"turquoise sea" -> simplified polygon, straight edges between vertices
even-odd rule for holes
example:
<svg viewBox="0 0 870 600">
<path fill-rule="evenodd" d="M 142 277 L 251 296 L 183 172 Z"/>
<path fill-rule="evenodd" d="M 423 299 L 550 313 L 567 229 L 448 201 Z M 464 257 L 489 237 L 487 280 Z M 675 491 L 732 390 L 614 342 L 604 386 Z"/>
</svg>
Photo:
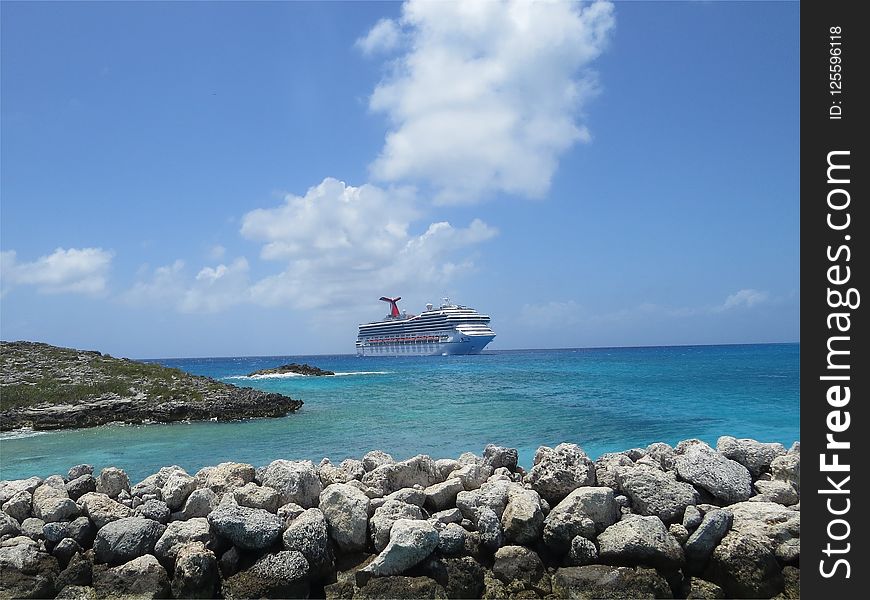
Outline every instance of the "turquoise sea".
<svg viewBox="0 0 870 600">
<path fill-rule="evenodd" d="M 536 447 L 564 442 L 578 443 L 591 457 L 661 441 L 672 444 L 694 436 L 714 445 L 720 434 L 782 442 L 787 446 L 799 439 L 799 344 L 495 351 L 475 356 L 367 358 L 345 355 L 179 359 L 152 361 L 239 385 L 283 393 L 305 401 L 301 411 L 283 418 L 220 423 L 181 423 L 168 425 L 118 426 L 25 435 L 15 433 L 0 435 L 0 479 L 65 473 L 72 464 L 89 463 L 99 468 L 111 465 L 122 467 L 136 481 L 166 465 L 179 464 L 192 473 L 200 467 L 230 460 L 262 465 L 278 458 L 340 461 L 379 448 L 400 459 L 424 452 L 436 458 L 456 457 L 465 450 L 479 453 L 490 442 L 519 448 L 521 464 L 529 468 Z M 335 377 L 300 377 L 246 378 L 245 373 L 290 362 L 304 362 L 337 372 Z"/>
</svg>

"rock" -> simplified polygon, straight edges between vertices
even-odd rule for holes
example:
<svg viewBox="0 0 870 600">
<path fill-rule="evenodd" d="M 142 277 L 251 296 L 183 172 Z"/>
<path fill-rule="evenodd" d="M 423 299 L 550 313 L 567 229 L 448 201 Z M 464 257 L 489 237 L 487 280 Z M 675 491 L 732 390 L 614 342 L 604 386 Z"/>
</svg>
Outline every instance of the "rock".
<svg viewBox="0 0 870 600">
<path fill-rule="evenodd" d="M 268 598 L 307 598 L 309 593 L 309 567 L 303 555 L 295 551 L 283 551 L 273 554 L 267 554 L 255 562 L 248 570 L 240 572 L 223 581 L 222 593 L 225 599 Z"/>
<path fill-rule="evenodd" d="M 465 490 L 470 491 L 480 488 L 488 479 L 492 473 L 492 467 L 484 464 L 472 463 L 460 464 L 458 468 L 449 473 L 449 478 L 459 479 L 462 483 Z"/>
<path fill-rule="evenodd" d="M 0 543 L 0 597 L 23 597 L 38 598 L 53 597 L 55 593 L 55 580 L 60 570 L 56 559 L 44 552 L 40 551 L 37 543 L 28 537 L 24 536 L 16 536 Z"/>
<path fill-rule="evenodd" d="M 86 493 L 96 492 L 96 479 L 90 474 L 86 473 L 77 478 L 70 480 L 65 487 L 69 497 L 73 500 L 77 500 Z"/>
<path fill-rule="evenodd" d="M 673 594 L 666 580 L 652 569 L 643 568 L 616 567 L 605 565 L 589 565 L 577 567 L 559 568 L 553 577 L 553 595 L 557 598 L 583 599 L 588 598 L 631 598 L 636 599 L 673 598 Z"/>
<path fill-rule="evenodd" d="M 361 480 L 366 471 L 361 460 L 347 459 L 341 462 L 337 467 L 326 459 L 324 459 L 319 468 L 319 474 L 323 487 L 336 483 L 346 483 L 352 480 Z"/>
<path fill-rule="evenodd" d="M 15 537 L 19 535 L 21 531 L 20 528 L 20 523 L 14 518 L 4 512 L 0 512 L 0 537 L 5 536 L 10 536 Z"/>
<path fill-rule="evenodd" d="M 43 536 L 48 542 L 56 543 L 65 538 L 68 537 L 68 522 L 52 522 L 50 523 L 46 523 L 43 528 Z"/>
<path fill-rule="evenodd" d="M 32 507 L 32 497 L 31 493 L 25 490 L 20 490 L 11 496 L 6 502 L 2 504 L 2 509 L 5 514 L 21 523 L 30 516 Z"/>
<path fill-rule="evenodd" d="M 672 523 L 682 520 L 685 509 L 699 501 L 699 494 L 691 484 L 677 481 L 676 476 L 673 472 L 665 472 L 659 469 L 645 466 L 618 467 L 615 472 L 620 489 L 631 500 L 633 511 L 642 515 L 659 517 L 665 523 Z"/>
<path fill-rule="evenodd" d="M 41 519 L 30 517 L 21 522 L 20 529 L 21 534 L 35 541 L 36 540 L 43 539 L 43 529 L 46 522 Z"/>
<path fill-rule="evenodd" d="M 495 552 L 494 562 L 492 569 L 494 575 L 504 582 L 509 584 L 519 580 L 529 587 L 538 582 L 545 573 L 544 565 L 538 555 L 532 550 L 523 546 L 503 546 Z"/>
<path fill-rule="evenodd" d="M 534 465 L 527 478 L 533 489 L 552 504 L 558 503 L 572 491 L 578 487 L 595 485 L 596 478 L 594 465 L 578 445 L 571 444 L 560 444 L 554 449 L 544 446 L 540 447 L 535 454 Z"/>
<path fill-rule="evenodd" d="M 703 518 L 699 510 L 696 506 L 688 505 L 685 510 L 683 520 L 683 524 L 686 529 L 691 532 L 695 530 L 701 523 Z"/>
<path fill-rule="evenodd" d="M 32 498 L 32 510 L 34 516 L 48 522 L 67 521 L 79 516 L 80 512 L 75 502 L 69 498 L 65 488 L 65 484 L 61 483 L 60 488 L 43 482 L 34 492 Z"/>
<path fill-rule="evenodd" d="M 668 528 L 669 533 L 675 538 L 680 545 L 684 545 L 688 541 L 690 534 L 688 530 L 680 523 L 672 523 Z"/>
<path fill-rule="evenodd" d="M 67 586 L 91 586 L 93 566 L 91 562 L 78 553 L 73 555 L 69 560 L 65 569 L 59 574 L 55 580 L 55 585 L 56 589 L 62 589 Z"/>
<path fill-rule="evenodd" d="M 369 528 L 372 541 L 374 547 L 377 552 L 381 552 L 389 543 L 390 535 L 390 531 L 395 522 L 400 519 L 414 519 L 419 520 L 423 519 L 423 515 L 422 510 L 418 506 L 395 500 L 387 500 L 384 504 L 375 510 L 369 524 Z"/>
<path fill-rule="evenodd" d="M 725 593 L 720 586 L 708 581 L 694 577 L 689 577 L 684 581 L 683 588 L 684 597 L 688 599 L 707 599 L 711 600 L 716 599 L 725 599 Z"/>
<path fill-rule="evenodd" d="M 597 486 L 609 487 L 617 491 L 621 491 L 616 475 L 617 471 L 620 467 L 630 467 L 634 466 L 634 461 L 624 454 L 620 453 L 608 453 L 599 457 L 594 463 L 596 474 Z"/>
<path fill-rule="evenodd" d="M 220 586 L 220 576 L 217 561 L 213 552 L 200 543 L 192 543 L 184 546 L 179 550 L 175 564 L 175 570 L 171 585 L 172 595 L 177 598 L 214 598 L 216 592 Z"/>
<path fill-rule="evenodd" d="M 431 559 L 424 565 L 423 572 L 445 589 L 447 598 L 464 599 L 469 598 L 479 598 L 483 592 L 485 572 L 483 567 L 472 558 L 467 556 L 458 558 L 445 558 Z"/>
<path fill-rule="evenodd" d="M 68 536 L 78 543 L 81 547 L 86 548 L 91 547 L 96 535 L 96 528 L 87 517 L 83 516 L 74 520 L 67 525 L 67 532 Z"/>
<path fill-rule="evenodd" d="M 388 454 L 379 450 L 373 450 L 364 455 L 362 461 L 365 472 L 370 472 L 381 466 L 392 464 L 396 462 L 391 455 Z"/>
<path fill-rule="evenodd" d="M 306 376 L 326 376 L 335 375 L 334 371 L 325 370 L 306 364 L 291 363 L 272 368 L 261 369 L 250 373 L 246 376 L 251 377 L 273 374 L 296 374 Z"/>
<path fill-rule="evenodd" d="M 316 507 L 323 488 L 315 467 L 311 461 L 299 461 L 275 460 L 267 466 L 262 479 L 262 485 L 276 490 L 279 495 L 278 504 L 282 505 L 291 502 L 296 503 L 305 508 Z"/>
<path fill-rule="evenodd" d="M 782 571 L 784 582 L 784 586 L 783 595 L 786 600 L 799 600 L 800 596 L 800 571 L 798 568 L 791 566 L 785 566 Z"/>
<path fill-rule="evenodd" d="M 453 478 L 440 483 L 434 484 L 424 489 L 425 498 L 425 507 L 432 512 L 443 510 L 455 505 L 456 497 L 458 493 L 464 490 L 462 482 L 457 478 Z"/>
<path fill-rule="evenodd" d="M 736 461 L 748 469 L 754 479 L 758 478 L 761 474 L 770 470 L 770 464 L 776 457 L 786 455 L 786 450 L 782 444 L 776 443 L 763 443 L 750 439 L 739 439 L 729 436 L 721 436 L 717 442 L 717 451 L 727 458 Z"/>
<path fill-rule="evenodd" d="M 184 472 L 175 472 L 168 477 L 161 490 L 163 500 L 171 511 L 175 511 L 181 509 L 190 493 L 197 487 L 197 480 L 193 477 Z"/>
<path fill-rule="evenodd" d="M 747 500 L 752 494 L 752 480 L 748 469 L 739 463 L 723 456 L 699 440 L 682 441 L 677 447 L 676 472 L 679 477 L 707 491 L 715 498 L 726 505 Z"/>
<path fill-rule="evenodd" d="M 503 467 L 512 472 L 515 471 L 518 463 L 518 449 L 502 447 L 490 444 L 484 448 L 484 463 L 494 469 Z"/>
<path fill-rule="evenodd" d="M 457 460 L 451 459 L 438 459 L 434 462 L 441 478 L 446 480 L 450 475 L 450 474 L 461 466 Z"/>
<path fill-rule="evenodd" d="M 426 495 L 422 489 L 410 488 L 403 488 L 387 495 L 383 498 L 384 502 L 391 500 L 396 500 L 410 504 L 412 504 L 422 508 L 424 506 L 426 499 Z"/>
<path fill-rule="evenodd" d="M 460 492 L 457 496 L 456 505 L 465 517 L 473 521 L 477 520 L 478 510 L 482 507 L 486 507 L 492 510 L 500 520 L 503 515 L 507 504 L 512 484 L 504 481 L 485 482 L 476 490 Z"/>
<path fill-rule="evenodd" d="M 583 487 L 574 490 L 552 509 L 548 518 L 556 513 L 570 513 L 574 515 L 587 517 L 593 521 L 596 531 L 601 532 L 617 521 L 618 511 L 613 492 L 609 487 Z"/>
<path fill-rule="evenodd" d="M 184 519 L 188 519 L 198 517 L 207 517 L 210 512 L 217 506 L 218 502 L 217 496 L 213 490 L 209 488 L 201 488 L 192 491 L 185 502 L 181 512 Z"/>
<path fill-rule="evenodd" d="M 215 545 L 215 537 L 210 528 L 208 520 L 204 518 L 193 518 L 186 521 L 174 521 L 169 524 L 154 546 L 154 555 L 165 564 L 171 565 L 175 560 L 181 548 L 192 543 L 200 543 L 211 550 Z"/>
<path fill-rule="evenodd" d="M 284 529 L 284 525 L 281 519 L 275 515 L 265 510 L 228 504 L 220 506 L 208 515 L 207 521 L 217 534 L 227 539 L 234 545 L 246 550 L 258 550 L 267 548 L 279 538 Z"/>
<path fill-rule="evenodd" d="M 153 499 L 149 499 L 135 509 L 135 515 L 140 516 L 165 524 L 169 522 L 171 512 L 166 503 L 162 501 Z"/>
<path fill-rule="evenodd" d="M 118 565 L 153 552 L 156 543 L 164 532 L 166 526 L 151 520 L 140 517 L 129 517 L 110 522 L 98 530 L 94 543 L 94 552 L 96 562 L 108 563 L 112 565 Z"/>
<path fill-rule="evenodd" d="M 674 538 L 669 534 L 661 520 L 654 516 L 637 516 L 630 519 L 613 524 L 598 536 L 599 551 L 602 562 L 627 566 L 642 565 L 665 569 L 679 569 L 685 561 L 683 550 Z"/>
<path fill-rule="evenodd" d="M 464 547 L 466 534 L 466 530 L 456 523 L 448 523 L 443 529 L 439 530 L 439 541 L 437 549 L 443 555 L 448 556 L 460 554 Z"/>
<path fill-rule="evenodd" d="M 327 521 L 322 511 L 316 508 L 311 508 L 292 520 L 283 534 L 283 545 L 286 550 L 301 552 L 308 563 L 311 577 L 315 579 L 326 579 L 331 575 L 334 561 L 329 541 Z"/>
<path fill-rule="evenodd" d="M 430 517 L 442 523 L 460 523 L 462 520 L 462 512 L 456 508 L 453 508 L 435 513 Z"/>
<path fill-rule="evenodd" d="M 544 518 L 540 503 L 540 498 L 537 493 L 531 490 L 526 490 L 518 486 L 513 486 L 509 491 L 507 504 L 501 519 L 505 539 L 509 542 L 520 545 L 536 543 L 542 534 L 544 523 Z"/>
<path fill-rule="evenodd" d="M 780 546 L 793 544 L 799 542 L 800 532 L 800 512 L 773 502 L 753 502 L 749 501 L 733 505 L 728 508 L 733 515 L 732 530 L 739 533 L 751 535 L 757 538 L 775 553 Z"/>
<path fill-rule="evenodd" d="M 95 569 L 93 573 L 93 585 L 98 597 L 165 598 L 169 596 L 170 590 L 169 576 L 153 555 L 147 554 L 115 567 L 106 569 Z"/>
<path fill-rule="evenodd" d="M 55 598 L 61 600 L 97 600 L 98 597 L 96 592 L 93 587 L 76 585 L 65 585 Z"/>
<path fill-rule="evenodd" d="M 346 484 L 334 484 L 323 490 L 320 496 L 319 505 L 329 525 L 330 535 L 342 552 L 356 552 L 365 550 L 370 500 L 366 495 L 356 488 Z"/>
<path fill-rule="evenodd" d="M 354 600 L 380 600 L 385 598 L 396 599 L 446 599 L 447 595 L 443 587 L 431 578 L 423 577 L 390 576 L 372 579 L 364 586 L 354 592 L 353 596 Z"/>
<path fill-rule="evenodd" d="M 111 498 L 117 498 L 123 489 L 130 493 L 130 483 L 126 472 L 115 467 L 107 467 L 102 470 L 97 481 L 97 492 L 105 494 Z"/>
<path fill-rule="evenodd" d="M 596 563 L 598 560 L 598 550 L 595 544 L 591 540 L 579 535 L 572 538 L 568 561 L 571 566 L 582 566 Z"/>
<path fill-rule="evenodd" d="M 256 473 L 256 469 L 252 465 L 244 463 L 226 462 L 211 468 L 207 471 L 203 469 L 196 474 L 195 478 L 201 482 L 200 487 L 211 489 L 216 495 L 221 495 L 234 489 L 254 481 Z"/>
<path fill-rule="evenodd" d="M 297 504 L 293 503 L 287 503 L 277 509 L 276 514 L 280 518 L 286 523 L 299 516 L 306 510 Z"/>
<path fill-rule="evenodd" d="M 674 448 L 667 444 L 659 442 L 648 445 L 646 449 L 648 456 L 657 462 L 662 470 L 669 471 L 673 471 L 675 468 L 675 458 L 676 456 Z"/>
<path fill-rule="evenodd" d="M 279 497 L 278 492 L 270 487 L 264 487 L 258 486 L 254 483 L 249 483 L 233 490 L 233 497 L 239 505 L 244 506 L 263 509 L 273 513 L 277 512 Z"/>
<path fill-rule="evenodd" d="M 85 475 L 93 475 L 94 469 L 93 465 L 84 464 L 80 464 L 70 468 L 67 475 L 67 480 L 70 481 L 74 480 Z"/>
<path fill-rule="evenodd" d="M 744 598 L 770 598 L 783 590 L 784 586 L 783 576 L 774 554 L 769 547 L 753 536 L 733 531 L 726 535 L 714 550 L 706 577 L 721 585 L 727 597 Z"/>
<path fill-rule="evenodd" d="M 790 452 L 788 454 L 775 458 L 771 463 L 770 468 L 774 480 L 787 482 L 792 485 L 800 496 L 800 452 Z"/>
<path fill-rule="evenodd" d="M 570 511 L 562 511 L 556 512 L 554 508 L 545 520 L 542 540 L 545 546 L 555 555 L 563 555 L 568 552 L 573 539 L 578 536 L 594 540 L 596 533 L 596 527 L 594 522 L 588 517 Z"/>
<path fill-rule="evenodd" d="M 52 551 L 52 555 L 57 558 L 61 566 L 65 567 L 73 556 L 74 555 L 83 551 L 80 545 L 76 541 L 69 537 L 65 537 L 59 542 Z"/>
<path fill-rule="evenodd" d="M 440 481 L 440 476 L 434 462 L 430 457 L 423 455 L 418 455 L 407 460 L 391 464 L 383 464 L 366 473 L 362 480 L 362 483 L 382 492 L 381 495 L 386 495 L 401 489 L 419 485 L 425 488 Z"/>
<path fill-rule="evenodd" d="M 133 511 L 129 508 L 109 498 L 106 494 L 100 493 L 86 493 L 77 501 L 84 513 L 95 525 L 99 530 L 109 523 L 123 518 L 127 518 L 133 516 Z"/>
<path fill-rule="evenodd" d="M 777 480 L 769 481 L 757 480 L 754 485 L 759 495 L 749 499 L 752 501 L 759 501 L 772 502 L 788 506 L 796 504 L 799 500 L 798 493 L 790 483 Z"/>
<path fill-rule="evenodd" d="M 32 478 L 21 480 L 10 480 L 0 481 L 0 505 L 4 504 L 20 491 L 27 491 L 31 496 L 38 486 L 42 484 L 42 479 L 38 477 L 30 477 Z"/>
<path fill-rule="evenodd" d="M 503 530 L 500 520 L 495 512 L 490 508 L 483 506 L 478 509 L 477 529 L 480 536 L 480 541 L 482 546 L 492 552 L 496 551 L 503 543 Z"/>
<path fill-rule="evenodd" d="M 392 528 L 388 545 L 369 565 L 357 572 L 357 584 L 364 584 L 368 576 L 382 577 L 399 574 L 423 561 L 437 548 L 439 541 L 438 533 L 432 524 L 426 521 L 402 519 L 396 521 Z"/>
</svg>

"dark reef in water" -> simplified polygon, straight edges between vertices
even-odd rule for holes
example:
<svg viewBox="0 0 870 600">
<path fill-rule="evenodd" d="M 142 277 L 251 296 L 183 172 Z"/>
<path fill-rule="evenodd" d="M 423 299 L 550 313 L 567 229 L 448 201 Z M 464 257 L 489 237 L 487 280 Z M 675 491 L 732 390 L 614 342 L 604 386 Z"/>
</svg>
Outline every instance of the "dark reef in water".
<svg viewBox="0 0 870 600">
<path fill-rule="evenodd" d="M 263 375 L 278 374 L 286 374 L 290 373 L 308 376 L 326 376 L 335 375 L 334 371 L 325 370 L 306 364 L 291 363 L 272 368 L 258 370 L 248 374 L 248 377 Z"/>
<path fill-rule="evenodd" d="M 223 421 L 257 417 L 279 417 L 298 410 L 304 403 L 284 395 L 243 388 L 159 365 L 116 358 L 96 352 L 62 348 L 35 342 L 1 342 L 0 347 L 0 431 L 28 427 L 38 430 L 46 430 L 93 427 L 113 422 L 134 424 L 194 420 L 216 420 Z"/>
</svg>

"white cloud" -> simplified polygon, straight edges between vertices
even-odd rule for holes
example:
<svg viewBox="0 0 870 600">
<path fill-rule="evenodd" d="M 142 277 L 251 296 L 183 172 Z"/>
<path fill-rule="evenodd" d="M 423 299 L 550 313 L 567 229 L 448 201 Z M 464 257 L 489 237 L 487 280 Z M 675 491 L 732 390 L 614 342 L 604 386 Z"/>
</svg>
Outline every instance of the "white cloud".
<svg viewBox="0 0 870 600">
<path fill-rule="evenodd" d="M 152 273 L 142 273 L 145 277 L 124 294 L 125 300 L 132 304 L 143 306 L 165 305 L 186 313 L 204 312 L 214 313 L 250 300 L 248 272 L 249 266 L 246 259 L 239 258 L 228 265 L 220 264 L 214 267 L 203 267 L 193 278 L 188 275 L 184 261 L 176 260 L 173 264 L 159 267 Z"/>
<path fill-rule="evenodd" d="M 767 292 L 753 289 L 742 289 L 737 292 L 728 296 L 723 304 L 719 308 L 719 310 L 729 310 L 739 308 L 749 308 L 768 301 L 771 298 Z"/>
<path fill-rule="evenodd" d="M 275 208 L 254 210 L 243 217 L 241 232 L 246 238 L 263 243 L 261 255 L 264 259 L 286 262 L 286 268 L 279 274 L 262 279 L 251 287 L 252 301 L 268 305 L 288 304 L 298 308 L 315 308 L 356 303 L 387 293 L 404 293 L 427 289 L 434 283 L 443 283 L 474 267 L 470 256 L 456 256 L 469 247 L 493 237 L 497 231 L 479 220 L 473 220 L 467 228 L 457 228 L 446 222 L 431 223 L 419 236 L 410 233 L 412 225 L 420 217 L 413 205 L 413 192 L 407 189 L 383 189 L 373 185 L 354 187 L 334 179 L 328 178 L 302 196 L 288 195 L 283 205 Z"/>
<path fill-rule="evenodd" d="M 361 49 L 364 54 L 371 55 L 380 52 L 388 52 L 394 49 L 399 45 L 401 38 L 401 31 L 396 22 L 390 19 L 380 19 L 369 31 L 366 36 L 358 39 L 356 43 L 357 47 Z"/>
<path fill-rule="evenodd" d="M 226 248 L 220 244 L 216 244 L 209 249 L 208 253 L 210 258 L 214 260 L 219 260 L 223 258 L 226 253 Z"/>
<path fill-rule="evenodd" d="M 587 6 L 566 2 L 530 2 L 522 0 L 491 2 L 434 2 L 410 0 L 404 5 L 400 22 L 378 22 L 360 44 L 365 48 L 381 47 L 375 41 L 394 37 L 386 32 L 402 29 L 396 40 L 408 39 L 406 52 L 391 63 L 391 72 L 378 84 L 370 99 L 370 108 L 387 114 L 391 124 L 383 149 L 370 168 L 374 177 L 383 181 L 425 181 L 435 186 L 438 202 L 472 202 L 497 191 L 539 198 L 547 192 L 560 155 L 578 141 L 588 141 L 590 132 L 578 121 L 584 102 L 595 92 L 595 74 L 587 67 L 603 50 L 615 22 L 612 3 L 600 1 Z"/>
<path fill-rule="evenodd" d="M 108 273 L 114 252 L 96 248 L 69 249 L 57 248 L 52 254 L 41 257 L 31 262 L 20 263 L 14 250 L 0 252 L 0 271 L 2 271 L 3 289 L 7 290 L 16 285 L 33 285 L 42 293 L 79 293 L 93 295 L 102 294 L 106 289 Z"/>
</svg>

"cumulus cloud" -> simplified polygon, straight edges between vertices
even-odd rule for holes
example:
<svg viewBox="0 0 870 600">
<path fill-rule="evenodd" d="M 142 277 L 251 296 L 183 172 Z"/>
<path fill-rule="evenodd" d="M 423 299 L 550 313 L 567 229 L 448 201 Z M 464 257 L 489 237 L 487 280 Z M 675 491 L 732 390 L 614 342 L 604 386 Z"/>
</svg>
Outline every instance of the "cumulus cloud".
<svg viewBox="0 0 870 600">
<path fill-rule="evenodd" d="M 434 2 L 410 0 L 404 4 L 400 21 L 381 21 L 357 44 L 368 53 L 404 42 L 405 52 L 389 63 L 390 70 L 370 97 L 370 109 L 387 114 L 390 124 L 383 149 L 370 168 L 374 177 L 382 181 L 424 181 L 437 189 L 436 200 L 444 203 L 471 202 L 498 192 L 541 198 L 548 190 L 560 156 L 576 142 L 590 140 L 588 129 L 578 121 L 584 104 L 596 91 L 596 77 L 589 65 L 603 51 L 615 22 L 612 3 L 599 1 L 587 6 L 566 2 L 530 2 L 522 0 L 491 2 Z"/>
<path fill-rule="evenodd" d="M 249 300 L 249 265 L 246 259 L 239 258 L 228 265 L 220 264 L 214 267 L 203 267 L 194 277 L 188 273 L 184 261 L 178 260 L 171 264 L 159 267 L 150 272 L 140 273 L 143 277 L 123 296 L 129 303 L 142 306 L 167 306 L 186 313 L 206 312 L 215 313 Z"/>
<path fill-rule="evenodd" d="M 4 292 L 15 286 L 24 285 L 35 286 L 41 293 L 77 293 L 95 295 L 105 292 L 109 270 L 114 252 L 96 248 L 57 248 L 52 254 L 43 256 L 31 262 L 19 262 L 15 250 L 0 252 L 0 270 L 2 276 Z"/>
<path fill-rule="evenodd" d="M 749 308 L 768 301 L 771 298 L 767 292 L 753 289 L 742 289 L 728 296 L 723 304 L 718 308 L 721 310 L 729 310 L 739 308 Z"/>
<path fill-rule="evenodd" d="M 257 281 L 251 288 L 252 301 L 268 305 L 288 304 L 300 308 L 318 308 L 358 302 L 372 295 L 378 296 L 395 290 L 404 294 L 423 289 L 430 284 L 447 282 L 460 273 L 473 268 L 473 259 L 462 251 L 494 236 L 497 231 L 477 218 L 464 228 L 457 228 L 447 222 L 432 223 L 422 233 L 414 234 L 411 229 L 420 216 L 414 206 L 413 192 L 407 189 L 384 189 L 370 184 L 354 187 L 328 177 L 303 196 L 288 195 L 282 205 L 274 208 L 253 210 L 243 217 L 241 232 L 246 238 L 262 243 L 261 258 L 286 263 L 283 272 Z"/>
</svg>

